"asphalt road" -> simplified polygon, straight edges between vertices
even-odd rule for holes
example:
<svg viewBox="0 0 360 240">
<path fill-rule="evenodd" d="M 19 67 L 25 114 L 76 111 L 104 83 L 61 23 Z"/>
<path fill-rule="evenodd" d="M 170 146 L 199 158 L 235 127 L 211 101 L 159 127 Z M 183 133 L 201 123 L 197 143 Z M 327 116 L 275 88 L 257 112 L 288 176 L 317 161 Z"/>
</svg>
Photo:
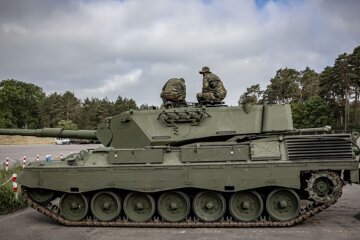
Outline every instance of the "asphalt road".
<svg viewBox="0 0 360 240">
<path fill-rule="evenodd" d="M 44 216 L 33 209 L 29 208 L 4 216 L 0 216 L 0 238 L 10 240 L 24 239 L 33 240 L 61 240 L 65 239 L 90 240 L 100 240 L 125 239 L 130 240 L 149 239 L 172 239 L 176 240 L 185 239 L 209 240 L 230 239 L 252 239 L 259 240 L 270 239 L 279 240 L 283 239 L 290 240 L 304 239 L 309 240 L 351 240 L 360 239 L 360 185 L 345 186 L 343 197 L 337 203 L 328 209 L 299 225 L 288 228 L 272 228 L 224 229 L 217 228 L 211 229 L 187 229 L 183 228 L 179 229 L 153 228 L 111 228 L 95 227 L 91 228 L 87 227 L 65 227 Z"/>
</svg>

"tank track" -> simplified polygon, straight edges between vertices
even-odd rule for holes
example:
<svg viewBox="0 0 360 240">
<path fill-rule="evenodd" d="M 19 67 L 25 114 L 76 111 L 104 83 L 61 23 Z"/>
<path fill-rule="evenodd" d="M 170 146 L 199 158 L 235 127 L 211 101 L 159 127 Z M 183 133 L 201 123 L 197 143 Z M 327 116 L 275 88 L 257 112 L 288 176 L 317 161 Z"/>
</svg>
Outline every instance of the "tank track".
<svg viewBox="0 0 360 240">
<path fill-rule="evenodd" d="M 301 223 L 326 209 L 337 202 L 337 200 L 341 197 L 342 193 L 343 182 L 340 179 L 338 182 L 341 186 L 340 190 L 332 200 L 326 203 L 319 203 L 313 202 L 300 209 L 299 215 L 295 218 L 288 221 L 284 221 L 262 220 L 250 222 L 240 222 L 230 219 L 213 222 L 201 222 L 195 218 L 188 218 L 186 221 L 173 223 L 174 222 L 164 222 L 155 217 L 149 221 L 140 223 L 136 222 L 132 222 L 126 219 L 117 219 L 116 221 L 104 222 L 99 221 L 89 215 L 87 218 L 80 221 L 69 221 L 60 215 L 58 206 L 51 203 L 51 202 L 44 206 L 33 201 L 30 197 L 26 189 L 25 188 L 23 194 L 28 205 L 48 217 L 65 226 L 80 227 L 133 227 L 156 228 L 239 228 L 262 227 L 290 227 Z M 336 173 L 328 172 L 331 175 Z"/>
</svg>

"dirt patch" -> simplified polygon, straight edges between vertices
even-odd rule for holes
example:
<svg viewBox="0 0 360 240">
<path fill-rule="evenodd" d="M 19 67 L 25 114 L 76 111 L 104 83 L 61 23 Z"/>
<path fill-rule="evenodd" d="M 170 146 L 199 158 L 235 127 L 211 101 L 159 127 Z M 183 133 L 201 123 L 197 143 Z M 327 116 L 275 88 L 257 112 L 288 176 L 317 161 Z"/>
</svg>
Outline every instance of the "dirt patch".
<svg viewBox="0 0 360 240">
<path fill-rule="evenodd" d="M 0 138 L 0 145 L 13 145 L 40 144 L 53 144 L 54 142 L 54 138 L 44 138 L 40 137 L 24 136 L 13 136 L 1 135 Z"/>
</svg>

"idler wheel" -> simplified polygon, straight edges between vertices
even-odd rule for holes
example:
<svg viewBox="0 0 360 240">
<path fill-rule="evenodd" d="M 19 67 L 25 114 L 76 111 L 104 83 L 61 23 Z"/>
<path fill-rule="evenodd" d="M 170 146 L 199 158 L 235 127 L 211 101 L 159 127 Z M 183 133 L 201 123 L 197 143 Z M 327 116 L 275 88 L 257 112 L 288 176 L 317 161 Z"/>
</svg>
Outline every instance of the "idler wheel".
<svg viewBox="0 0 360 240">
<path fill-rule="evenodd" d="M 184 193 L 180 191 L 170 191 L 172 192 L 167 192 L 162 194 L 159 198 L 157 204 L 157 208 L 160 215 L 163 219 L 169 222 L 179 222 L 185 219 L 188 215 L 189 214 L 191 205 L 190 204 L 190 200 L 188 196 Z"/>
<path fill-rule="evenodd" d="M 109 221 L 113 220 L 119 216 L 121 209 L 121 201 L 120 197 L 116 194 L 112 192 L 108 191 L 103 191 L 96 193 L 92 198 L 90 206 L 91 211 L 95 218 L 101 221 Z"/>
<path fill-rule="evenodd" d="M 195 197 L 193 201 L 193 210 L 195 215 L 202 221 L 207 222 L 211 222 L 216 221 L 222 218 L 225 212 L 226 208 L 226 203 L 224 198 L 222 194 L 220 193 L 208 191 L 205 191 L 198 193 Z"/>
<path fill-rule="evenodd" d="M 232 194 L 229 200 L 229 210 L 232 216 L 238 221 L 254 221 L 258 219 L 262 213 L 263 211 L 263 202 L 261 196 L 255 191 L 240 191 L 242 192 L 237 192 Z"/>
<path fill-rule="evenodd" d="M 59 203 L 60 209 L 60 214 L 66 219 L 72 221 L 79 221 L 85 217 L 87 215 L 88 211 L 88 202 L 86 198 L 83 194 L 73 194 L 65 193 L 61 198 Z"/>
<path fill-rule="evenodd" d="M 55 198 L 55 192 L 51 190 L 38 188 L 29 188 L 28 191 L 30 198 L 36 202 L 42 205 L 46 204 L 51 201 Z"/>
<path fill-rule="evenodd" d="M 299 215 L 300 207 L 300 199 L 298 195 L 295 191 L 291 189 L 280 188 L 272 191 L 268 196 L 266 202 L 266 209 L 269 215 L 274 219 L 280 221 L 287 221 L 292 219 Z"/>
<path fill-rule="evenodd" d="M 133 192 L 128 194 L 125 198 L 124 203 L 124 210 L 125 214 L 128 218 L 129 219 L 134 222 L 145 222 L 149 220 L 153 215 L 155 211 L 155 202 L 154 198 L 150 195 L 145 193 L 137 193 Z"/>
<path fill-rule="evenodd" d="M 335 173 L 327 171 L 323 171 L 321 172 L 313 173 L 311 177 L 307 181 L 307 186 L 306 190 L 309 194 L 309 198 L 319 203 L 326 203 L 337 200 L 341 196 L 342 192 L 343 183 L 340 177 Z"/>
</svg>

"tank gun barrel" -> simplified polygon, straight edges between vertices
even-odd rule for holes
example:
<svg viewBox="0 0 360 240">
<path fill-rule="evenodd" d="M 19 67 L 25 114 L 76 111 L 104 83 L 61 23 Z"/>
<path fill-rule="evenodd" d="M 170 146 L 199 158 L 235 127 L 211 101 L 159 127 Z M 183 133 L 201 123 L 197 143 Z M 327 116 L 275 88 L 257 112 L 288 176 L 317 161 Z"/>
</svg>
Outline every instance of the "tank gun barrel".
<svg viewBox="0 0 360 240">
<path fill-rule="evenodd" d="M 67 138 L 71 138 L 92 139 L 97 139 L 96 132 L 96 130 L 65 130 L 61 128 L 45 128 L 41 129 L 0 129 L 0 135 L 14 135 L 29 136 L 46 137 Z"/>
</svg>

